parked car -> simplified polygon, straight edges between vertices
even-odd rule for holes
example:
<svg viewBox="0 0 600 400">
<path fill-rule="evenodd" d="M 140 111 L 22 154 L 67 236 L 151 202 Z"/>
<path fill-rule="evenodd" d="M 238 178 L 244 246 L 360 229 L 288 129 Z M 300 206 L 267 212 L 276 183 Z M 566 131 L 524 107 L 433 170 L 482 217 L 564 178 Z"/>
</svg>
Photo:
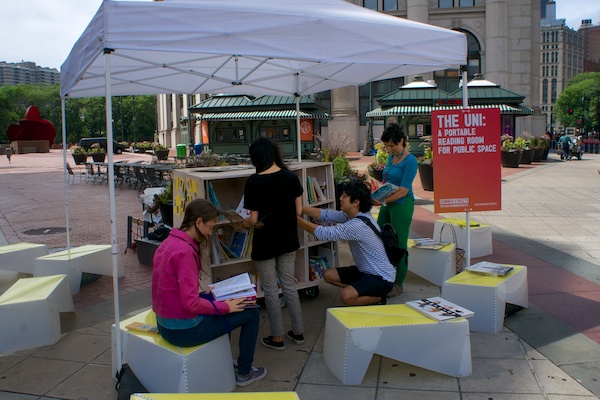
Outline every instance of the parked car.
<svg viewBox="0 0 600 400">
<path fill-rule="evenodd" d="M 78 145 L 82 147 L 87 150 L 95 143 L 99 143 L 100 147 L 107 149 L 107 138 L 101 137 L 95 138 L 81 138 Z M 125 146 L 113 140 L 113 154 L 121 154 L 126 148 Z"/>
</svg>

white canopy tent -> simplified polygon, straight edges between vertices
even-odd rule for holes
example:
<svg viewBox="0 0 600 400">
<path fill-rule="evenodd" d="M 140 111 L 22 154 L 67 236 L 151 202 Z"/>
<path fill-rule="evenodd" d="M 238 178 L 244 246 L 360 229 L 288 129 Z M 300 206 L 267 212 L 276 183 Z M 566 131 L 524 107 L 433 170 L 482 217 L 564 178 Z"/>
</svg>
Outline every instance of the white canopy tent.
<svg viewBox="0 0 600 400">
<path fill-rule="evenodd" d="M 202 93 L 267 94 L 299 96 L 341 87 L 446 68 L 453 68 L 466 63 L 466 37 L 461 33 L 376 12 L 339 0 L 170 0 L 155 2 L 105 0 L 61 67 L 61 97 L 65 98 L 105 96 L 106 102 L 110 211 L 112 239 L 113 267 L 116 271 L 118 253 L 116 232 L 112 146 L 112 111 L 111 96 L 174 93 L 191 94 Z M 115 322 L 119 324 L 118 279 L 115 271 L 113 275 L 115 299 Z M 117 334 L 117 365 L 121 365 L 119 339 Z M 63 111 L 63 143 L 66 143 L 66 129 Z M 68 191 L 65 187 L 68 226 Z"/>
</svg>

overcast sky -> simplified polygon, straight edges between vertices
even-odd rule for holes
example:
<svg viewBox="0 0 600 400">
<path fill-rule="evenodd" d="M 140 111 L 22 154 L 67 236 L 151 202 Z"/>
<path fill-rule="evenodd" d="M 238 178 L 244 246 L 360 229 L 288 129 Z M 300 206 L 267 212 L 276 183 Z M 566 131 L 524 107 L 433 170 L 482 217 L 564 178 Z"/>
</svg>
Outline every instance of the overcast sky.
<svg viewBox="0 0 600 400">
<path fill-rule="evenodd" d="M 90 21 L 101 4 L 102 0 L 0 0 L 0 36 L 3 42 L 0 48 L 0 61 L 13 62 L 32 61 L 41 66 L 60 69 L 62 64 L 66 59 L 71 49 Z M 582 19 L 592 19 L 593 24 L 598 24 L 600 16 L 600 0 L 556 0 L 557 7 L 556 14 L 557 18 L 565 18 L 568 26 L 577 30 Z"/>
</svg>

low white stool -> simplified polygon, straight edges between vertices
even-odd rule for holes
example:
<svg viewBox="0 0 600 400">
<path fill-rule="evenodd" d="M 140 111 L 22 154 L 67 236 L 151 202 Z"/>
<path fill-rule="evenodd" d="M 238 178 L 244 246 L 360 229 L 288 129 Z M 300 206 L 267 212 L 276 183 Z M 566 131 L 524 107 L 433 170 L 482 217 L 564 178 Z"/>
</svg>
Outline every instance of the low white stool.
<svg viewBox="0 0 600 400">
<path fill-rule="evenodd" d="M 425 316 L 403 304 L 381 306 L 331 308 L 327 310 L 324 346 L 324 360 L 328 367 L 342 383 L 354 385 L 361 384 L 373 355 L 376 354 L 447 375 L 458 377 L 472 375 L 469 323 L 465 318 L 458 318 L 450 321 L 440 322 Z"/>
<path fill-rule="evenodd" d="M 73 302 L 69 289 L 66 275 L 56 275 L 45 277 L 23 278 L 19 280 L 0 296 L 0 353 L 3 353 L 55 344 L 61 337 L 60 312 L 74 312 Z"/>
<path fill-rule="evenodd" d="M 456 269 L 455 246 L 453 242 L 438 250 L 415 247 L 415 241 L 409 238 L 408 243 L 409 257 L 408 262 L 410 271 L 436 285 L 441 287 L 445 280 L 456 274 Z"/>
<path fill-rule="evenodd" d="M 471 221 L 470 232 L 470 257 L 475 258 L 482 257 L 493 253 L 492 236 L 491 226 L 487 224 Z M 466 220 L 459 218 L 448 218 L 435 221 L 434 226 L 433 239 L 442 242 L 453 242 L 453 237 L 449 226 L 441 233 L 442 228 L 445 223 L 451 224 L 456 233 L 457 239 L 457 247 L 466 249 Z M 479 226 L 474 226 L 476 224 Z"/>
<path fill-rule="evenodd" d="M 236 381 L 229 338 L 227 334 L 202 345 L 190 347 L 180 347 L 172 345 L 158 334 L 137 332 L 125 328 L 132 322 L 140 322 L 156 326 L 156 315 L 152 310 L 148 310 L 120 322 L 120 330 L 122 343 L 123 361 L 127 363 L 140 381 L 149 392 L 164 393 L 198 393 L 229 392 L 235 388 Z M 115 359 L 115 328 L 113 324 L 113 363 Z M 113 364 L 113 374 L 117 368 Z"/>
<path fill-rule="evenodd" d="M 464 271 L 445 281 L 442 288 L 441 297 L 449 301 L 474 311 L 475 315 L 469 318 L 470 327 L 471 331 L 489 333 L 497 333 L 502 329 L 505 312 L 505 304 L 509 303 L 528 308 L 528 291 L 527 270 L 526 266 L 513 266 L 513 270 L 505 276 L 494 277 L 481 275 L 468 271 Z"/>
<path fill-rule="evenodd" d="M 60 273 L 68 275 L 70 289 L 72 294 L 79 294 L 81 283 L 81 277 L 83 272 L 109 276 L 112 276 L 112 254 L 110 245 L 85 245 L 54 253 L 39 257 L 35 261 L 33 276 L 45 276 Z M 124 271 L 120 255 L 118 258 L 118 277 L 124 276 Z"/>
<path fill-rule="evenodd" d="M 37 258 L 48 254 L 48 248 L 45 244 L 41 244 L 22 242 L 22 243 L 0 246 L 0 269 L 31 274 L 33 274 L 34 266 L 34 260 Z"/>
</svg>

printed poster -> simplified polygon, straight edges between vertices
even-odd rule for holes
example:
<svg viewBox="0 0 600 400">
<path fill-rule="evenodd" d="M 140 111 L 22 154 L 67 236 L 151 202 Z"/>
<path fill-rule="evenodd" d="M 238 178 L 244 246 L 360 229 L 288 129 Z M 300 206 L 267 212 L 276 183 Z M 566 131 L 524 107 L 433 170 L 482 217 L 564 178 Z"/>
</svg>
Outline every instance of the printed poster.
<svg viewBox="0 0 600 400">
<path fill-rule="evenodd" d="M 500 111 L 497 107 L 485 109 L 469 109 L 432 111 L 432 148 L 434 156 L 434 212 L 441 213 L 501 210 L 501 168 L 500 137 L 501 127 Z"/>
</svg>

